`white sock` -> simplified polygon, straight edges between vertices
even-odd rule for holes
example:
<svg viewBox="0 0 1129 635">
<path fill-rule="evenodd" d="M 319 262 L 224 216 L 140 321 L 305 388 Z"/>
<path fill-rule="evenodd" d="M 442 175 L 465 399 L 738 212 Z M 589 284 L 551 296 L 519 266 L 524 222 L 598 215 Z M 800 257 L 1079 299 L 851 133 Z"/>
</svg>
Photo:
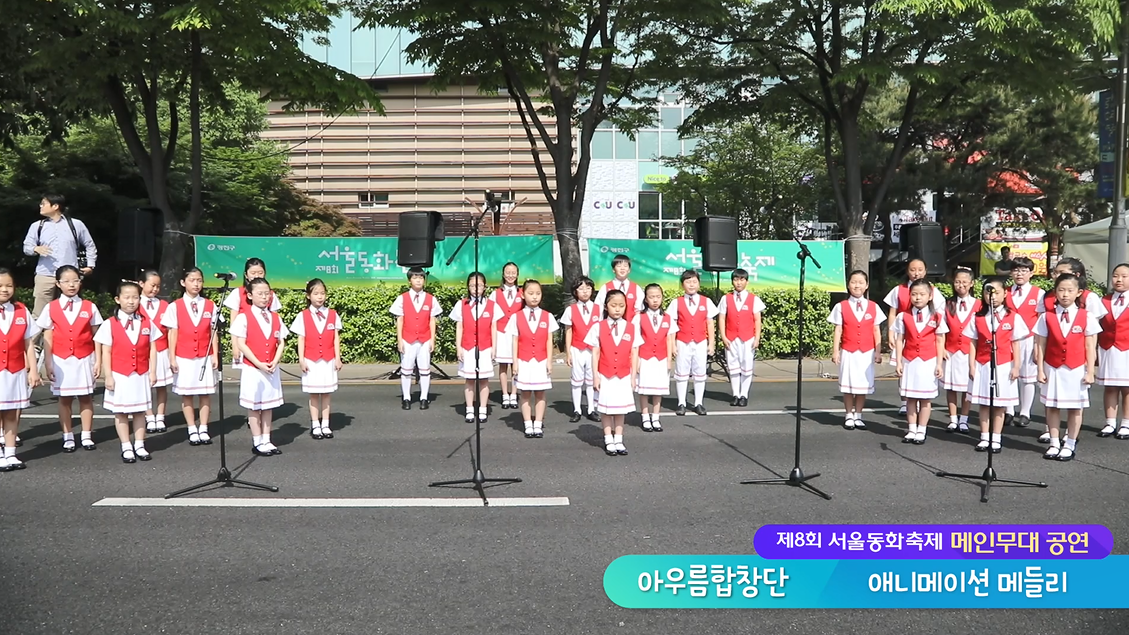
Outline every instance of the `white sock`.
<svg viewBox="0 0 1129 635">
<path fill-rule="evenodd" d="M 63 438 L 64 442 L 68 441 L 73 442 L 74 440 L 74 436 L 73 432 L 71 433 L 63 433 Z"/>
<path fill-rule="evenodd" d="M 1068 437 L 1065 440 L 1064 444 L 1066 449 L 1073 451 L 1075 450 L 1077 439 L 1072 439 Z"/>
<path fill-rule="evenodd" d="M 539 430 L 543 429 L 543 422 L 541 421 L 533 421 L 533 426 L 535 430 Z"/>
<path fill-rule="evenodd" d="M 586 386 L 585 391 L 587 399 L 588 407 L 589 412 L 594 412 L 596 407 L 596 398 L 594 388 L 593 386 Z"/>
<path fill-rule="evenodd" d="M 145 441 L 143 440 L 138 440 L 133 443 L 133 447 L 136 449 L 144 449 L 145 447 Z"/>
<path fill-rule="evenodd" d="M 191 435 L 198 434 L 199 431 L 197 426 L 191 425 L 187 427 L 188 434 L 191 436 Z"/>
<path fill-rule="evenodd" d="M 621 434 L 617 434 L 613 436 L 613 442 L 620 444 L 623 442 L 623 435 Z"/>
<path fill-rule="evenodd" d="M 127 442 L 122 442 L 121 444 L 121 448 L 123 452 L 128 452 L 126 451 L 132 452 L 133 450 L 133 446 L 131 443 Z"/>
<path fill-rule="evenodd" d="M 206 424 L 202 424 L 198 426 L 198 432 L 201 434 L 207 434 L 208 432 L 208 425 Z"/>
<path fill-rule="evenodd" d="M 959 418 L 958 423 L 967 425 L 969 417 L 965 415 L 960 415 Z"/>
<path fill-rule="evenodd" d="M 1121 427 L 1128 428 L 1129 428 L 1129 419 L 1122 419 L 1121 422 Z"/>
<path fill-rule="evenodd" d="M 163 415 L 157 414 L 159 415 L 155 415 L 155 421 L 159 424 L 163 424 L 164 420 L 165 420 L 165 416 Z"/>
<path fill-rule="evenodd" d="M 980 436 L 980 440 L 983 442 L 987 442 L 990 438 L 990 434 L 986 432 L 982 432 Z"/>
<path fill-rule="evenodd" d="M 749 374 L 742 375 L 741 390 L 741 396 L 747 399 L 750 391 L 753 380 L 753 376 L 751 373 Z"/>
<path fill-rule="evenodd" d="M 1055 436 L 1050 439 L 1050 443 L 1051 447 L 1059 448 L 1061 445 L 1060 439 Z"/>
<path fill-rule="evenodd" d="M 271 433 L 267 432 L 262 435 L 262 439 L 264 444 L 270 444 L 271 442 L 270 434 Z"/>
<path fill-rule="evenodd" d="M 156 417 L 153 415 L 146 415 L 145 420 L 147 424 L 154 424 L 156 421 Z"/>
<path fill-rule="evenodd" d="M 991 436 L 992 443 L 997 444 L 1003 443 L 1002 442 L 1002 433 L 998 434 L 994 433 Z"/>
<path fill-rule="evenodd" d="M 695 380 L 694 384 L 695 404 L 697 406 L 702 404 L 702 400 L 704 393 L 706 381 L 704 380 Z"/>
<path fill-rule="evenodd" d="M 609 434 L 604 434 L 605 445 L 610 445 L 614 443 L 614 436 Z"/>
<path fill-rule="evenodd" d="M 574 412 L 581 413 L 581 402 L 582 388 L 584 387 L 578 386 L 572 386 L 572 400 L 574 408 Z"/>
<path fill-rule="evenodd" d="M 483 406 L 479 408 L 479 415 L 484 416 L 486 416 L 488 412 L 488 408 L 484 406 Z"/>
<path fill-rule="evenodd" d="M 401 378 L 402 398 L 405 400 L 411 400 L 411 390 L 412 376 L 410 372 L 405 372 L 402 370 Z"/>
<path fill-rule="evenodd" d="M 421 373 L 419 384 L 420 386 L 420 401 L 428 399 L 430 384 L 430 373 L 425 374 Z"/>
<path fill-rule="evenodd" d="M 953 424 L 957 424 L 958 422 L 958 416 L 956 415 L 950 415 L 950 423 Z"/>
<path fill-rule="evenodd" d="M 321 427 L 320 421 L 315 419 L 311 421 L 311 428 L 313 429 L 317 429 Z"/>
<path fill-rule="evenodd" d="M 253 435 L 253 445 L 257 447 L 263 444 L 263 439 L 262 435 Z"/>
<path fill-rule="evenodd" d="M 1022 384 L 1020 411 L 1020 416 L 1030 417 L 1032 407 L 1035 396 L 1035 384 Z"/>
<path fill-rule="evenodd" d="M 741 397 L 741 377 L 738 373 L 733 373 L 730 378 L 731 384 L 731 389 L 733 397 Z"/>
<path fill-rule="evenodd" d="M 912 434 L 916 434 L 919 430 L 919 426 L 916 424 L 909 424 L 909 432 Z"/>
<path fill-rule="evenodd" d="M 686 397 L 688 384 L 688 380 L 684 379 L 676 380 L 676 389 L 678 398 L 678 402 L 681 406 L 686 404 Z"/>
<path fill-rule="evenodd" d="M 83 440 L 87 440 L 92 439 L 92 431 L 82 431 L 81 434 L 81 439 Z"/>
</svg>

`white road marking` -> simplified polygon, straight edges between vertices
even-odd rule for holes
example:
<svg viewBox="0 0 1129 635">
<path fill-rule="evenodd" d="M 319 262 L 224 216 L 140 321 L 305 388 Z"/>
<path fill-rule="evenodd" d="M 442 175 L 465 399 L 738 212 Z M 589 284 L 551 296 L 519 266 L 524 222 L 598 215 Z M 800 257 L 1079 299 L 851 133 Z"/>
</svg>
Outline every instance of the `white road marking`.
<svg viewBox="0 0 1129 635">
<path fill-rule="evenodd" d="M 241 508 L 361 508 L 430 507 L 484 507 L 482 498 L 193 498 L 104 498 L 92 504 L 97 507 L 218 507 Z M 567 497 L 526 497 L 498 498 L 488 497 L 490 507 L 532 507 L 567 506 L 571 503 Z"/>
</svg>

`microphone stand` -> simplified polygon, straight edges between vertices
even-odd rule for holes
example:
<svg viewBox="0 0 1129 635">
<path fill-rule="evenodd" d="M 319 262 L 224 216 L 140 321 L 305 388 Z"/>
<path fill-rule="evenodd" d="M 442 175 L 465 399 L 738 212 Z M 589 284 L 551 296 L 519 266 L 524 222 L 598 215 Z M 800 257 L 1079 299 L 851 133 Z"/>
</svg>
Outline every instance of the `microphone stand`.
<svg viewBox="0 0 1129 635">
<path fill-rule="evenodd" d="M 523 482 L 520 478 L 486 478 L 482 469 L 481 435 L 482 431 L 480 394 L 480 349 L 478 319 L 486 299 L 484 295 L 480 295 L 477 315 L 473 306 L 471 312 L 475 337 L 475 381 L 473 395 L 474 420 L 476 424 L 475 437 L 475 450 L 472 458 L 473 474 L 471 478 L 448 481 L 433 482 L 428 487 L 446 487 L 456 485 L 472 485 L 482 498 L 485 507 L 489 505 L 483 486 L 488 483 L 510 484 Z M 450 267 L 460 251 L 473 235 L 474 241 L 474 272 L 479 272 L 479 253 L 480 225 L 487 214 L 479 208 L 480 214 L 470 230 L 446 262 L 446 266 Z M 486 293 L 484 285 L 482 294 Z"/>
<path fill-rule="evenodd" d="M 744 481 L 740 484 L 783 484 L 806 489 L 827 500 L 831 500 L 832 496 L 820 490 L 808 482 L 818 477 L 819 473 L 805 475 L 800 465 L 801 459 L 801 438 L 803 367 L 804 343 L 804 296 L 806 269 L 806 260 L 810 259 L 815 266 L 821 269 L 820 265 L 806 245 L 794 236 L 800 248 L 797 257 L 800 263 L 798 314 L 798 342 L 796 414 L 795 421 L 795 459 L 794 466 L 787 478 L 763 479 Z"/>
<path fill-rule="evenodd" d="M 710 369 L 716 364 L 724 374 L 727 381 L 731 379 L 730 373 L 728 369 L 728 362 L 724 348 L 715 348 L 715 354 L 707 359 L 707 375 L 710 375 Z M 714 301 L 716 305 L 720 307 L 723 296 L 720 290 L 720 271 L 715 271 L 715 290 Z"/>
<path fill-rule="evenodd" d="M 165 499 L 177 497 L 213 485 L 219 485 L 227 487 L 238 485 L 250 488 L 273 492 L 280 491 L 277 486 L 259 484 L 234 478 L 227 466 L 225 440 L 227 431 L 222 427 L 225 418 L 224 405 L 224 383 L 222 367 L 222 345 L 220 346 L 221 356 L 217 381 L 218 393 L 219 433 L 220 461 L 221 465 L 214 479 L 165 495 Z M 213 350 L 213 342 L 218 341 L 220 334 L 220 325 L 223 320 L 221 307 L 220 303 L 214 303 L 215 307 L 213 315 L 207 355 L 208 360 L 205 364 L 200 376 L 201 382 L 207 372 L 213 372 L 210 367 L 210 360 Z M 224 287 L 220 290 L 220 297 L 226 297 L 230 284 L 230 279 L 224 277 Z M 170 355 L 175 355 L 175 350 L 170 350 Z"/>
<path fill-rule="evenodd" d="M 990 488 L 993 483 L 1001 483 L 1019 486 L 1047 488 L 1046 482 L 1036 482 L 1002 479 L 998 478 L 993 466 L 993 453 L 991 449 L 991 436 L 995 423 L 995 410 L 994 399 L 998 392 L 999 382 L 997 366 L 997 332 L 999 328 L 997 313 L 991 303 L 990 292 L 991 287 L 985 285 L 983 291 L 984 297 L 982 301 L 988 310 L 988 322 L 991 336 L 988 340 L 990 357 L 989 364 L 990 379 L 989 402 L 989 447 L 987 453 L 987 467 L 981 475 L 952 473 L 944 471 L 936 471 L 936 476 L 944 478 L 953 478 L 979 480 L 984 482 L 981 499 L 982 504 L 988 502 Z M 975 359 L 969 359 L 970 364 L 976 363 Z M 1021 361 L 1017 359 L 1012 362 L 1017 365 Z M 985 425 L 982 420 L 981 425 Z"/>
</svg>

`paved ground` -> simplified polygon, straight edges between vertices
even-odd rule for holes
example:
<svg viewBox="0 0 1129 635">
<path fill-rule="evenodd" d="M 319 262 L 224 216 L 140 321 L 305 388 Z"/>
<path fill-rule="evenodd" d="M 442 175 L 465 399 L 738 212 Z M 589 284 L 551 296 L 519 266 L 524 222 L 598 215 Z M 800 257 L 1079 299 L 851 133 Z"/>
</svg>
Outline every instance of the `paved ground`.
<svg viewBox="0 0 1129 635">
<path fill-rule="evenodd" d="M 838 414 L 814 411 L 805 416 L 803 465 L 834 498 L 831 502 L 786 486 L 739 486 L 739 480 L 785 475 L 792 466 L 794 416 L 783 414 L 724 415 L 723 384 L 710 383 L 710 416 L 668 417 L 662 435 L 628 430 L 629 457 L 608 458 L 603 454 L 601 432 L 590 422 L 568 424 L 567 390 L 553 390 L 545 439 L 526 440 L 515 412 L 497 410 L 483 431 L 486 476 L 523 478 L 522 483 L 487 490 L 492 496 L 568 496 L 566 507 L 349 509 L 138 508 L 91 506 L 106 497 L 156 497 L 215 475 L 220 445 L 190 447 L 181 424 L 150 442 L 154 461 L 125 466 L 120 462 L 109 420 L 98 419 L 96 451 L 60 454 L 53 402 L 41 389 L 23 429 L 26 470 L 0 475 L 0 633 L 310 633 L 640 633 L 731 632 L 812 633 L 1055 633 L 1121 634 L 1129 632 L 1129 613 L 1112 611 L 629 611 L 612 605 L 601 590 L 604 568 L 623 554 L 751 553 L 753 533 L 762 524 L 797 522 L 1010 523 L 1081 522 L 1106 524 L 1119 542 L 1129 537 L 1125 490 L 1129 473 L 1129 442 L 1093 438 L 1101 422 L 1095 409 L 1089 413 L 1078 460 L 1066 465 L 1041 461 L 1036 428 L 1011 430 L 995 465 L 1004 478 L 1046 480 L 1049 490 L 994 487 L 989 504 L 979 503 L 979 485 L 934 477 L 934 469 L 982 472 L 985 457 L 972 451 L 973 439 L 936 432 L 924 447 L 902 445 L 895 411 L 873 413 L 869 431 L 844 431 Z M 285 454 L 251 461 L 248 431 L 239 425 L 232 385 L 229 389 L 229 461 L 245 479 L 278 485 L 277 494 L 223 488 L 200 496 L 279 497 L 477 497 L 471 490 L 428 488 L 433 480 L 470 477 L 470 427 L 458 416 L 459 387 L 441 383 L 431 411 L 399 411 L 397 388 L 389 386 L 344 386 L 335 400 L 335 440 L 310 440 L 304 406 L 284 405 L 275 437 Z M 794 403 L 795 382 L 757 382 L 749 410 L 778 411 Z M 839 409 L 835 383 L 805 380 L 806 408 Z M 895 384 L 885 381 L 871 407 L 896 409 Z M 302 403 L 297 387 L 289 386 L 290 399 Z"/>
</svg>

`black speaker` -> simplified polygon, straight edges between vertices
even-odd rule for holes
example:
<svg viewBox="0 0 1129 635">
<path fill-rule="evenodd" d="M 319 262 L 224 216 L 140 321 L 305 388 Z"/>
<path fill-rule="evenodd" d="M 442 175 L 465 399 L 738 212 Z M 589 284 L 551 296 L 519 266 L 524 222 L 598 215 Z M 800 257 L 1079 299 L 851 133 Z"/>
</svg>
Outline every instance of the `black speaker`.
<svg viewBox="0 0 1129 635">
<path fill-rule="evenodd" d="M 921 259 L 925 262 L 927 275 L 933 277 L 944 277 L 946 270 L 945 241 L 943 228 L 940 223 L 923 223 L 903 224 L 900 229 L 900 235 L 901 249 L 908 252 L 908 259 Z"/>
<path fill-rule="evenodd" d="M 694 227 L 694 245 L 701 248 L 702 255 L 703 269 L 707 271 L 729 271 L 737 268 L 737 219 L 732 217 L 702 216 L 695 220 Z"/>
<path fill-rule="evenodd" d="M 155 265 L 157 242 L 163 230 L 162 214 L 158 208 L 131 208 L 120 211 L 118 215 L 118 228 L 117 261 L 122 264 L 148 266 Z"/>
<path fill-rule="evenodd" d="M 425 268 L 433 266 L 436 241 L 444 240 L 443 216 L 438 212 L 432 211 L 412 211 L 399 214 L 398 233 L 398 247 L 397 262 L 400 266 Z"/>
</svg>

